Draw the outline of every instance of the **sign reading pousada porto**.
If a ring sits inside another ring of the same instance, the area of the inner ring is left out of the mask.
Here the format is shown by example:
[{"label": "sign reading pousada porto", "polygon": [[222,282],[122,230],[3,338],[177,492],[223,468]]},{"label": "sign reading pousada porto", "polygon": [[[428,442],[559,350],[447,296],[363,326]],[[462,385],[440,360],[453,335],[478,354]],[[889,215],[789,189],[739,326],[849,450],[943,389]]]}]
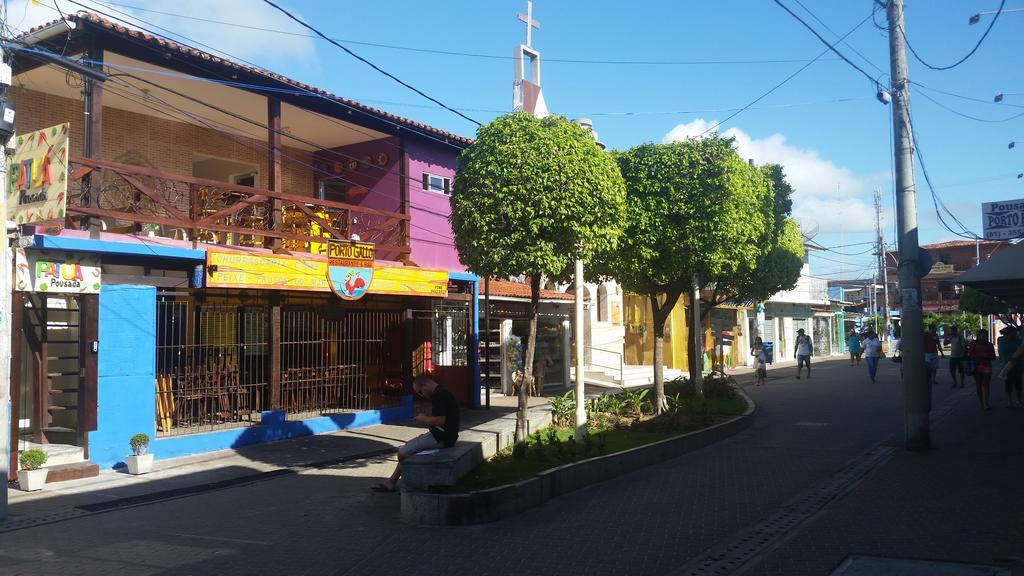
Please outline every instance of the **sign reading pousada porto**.
[{"label": "sign reading pousada porto", "polygon": [[328,283],[334,293],[345,300],[356,300],[361,298],[369,289],[373,278],[375,249],[374,244],[331,239],[328,243],[328,258],[327,275]]},{"label": "sign reading pousada porto", "polygon": [[98,257],[69,252],[42,251],[18,249],[16,253],[16,270],[15,289],[19,291],[32,292],[96,294],[100,292],[101,276],[100,263]]},{"label": "sign reading pousada porto", "polygon": [[67,186],[69,124],[65,123],[48,128],[16,136],[16,146],[8,168],[7,204],[8,219],[20,224],[42,223],[57,220],[63,221],[65,214]]}]

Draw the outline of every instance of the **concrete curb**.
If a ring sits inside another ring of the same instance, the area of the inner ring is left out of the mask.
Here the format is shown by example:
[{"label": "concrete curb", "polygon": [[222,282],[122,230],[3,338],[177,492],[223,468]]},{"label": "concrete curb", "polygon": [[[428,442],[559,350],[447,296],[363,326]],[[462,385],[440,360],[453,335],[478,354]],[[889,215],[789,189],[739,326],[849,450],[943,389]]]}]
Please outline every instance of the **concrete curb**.
[{"label": "concrete curb", "polygon": [[749,427],[753,422],[756,405],[742,389],[736,389],[749,405],[744,414],[702,430],[691,432],[617,453],[592,458],[554,468],[522,481],[481,491],[458,494],[441,494],[417,491],[402,492],[402,517],[405,522],[417,525],[468,525],[492,522],[512,516],[541,505],[548,500],[590,485],[599,483],[639,469],[665,461],[705,447],[732,436]]}]

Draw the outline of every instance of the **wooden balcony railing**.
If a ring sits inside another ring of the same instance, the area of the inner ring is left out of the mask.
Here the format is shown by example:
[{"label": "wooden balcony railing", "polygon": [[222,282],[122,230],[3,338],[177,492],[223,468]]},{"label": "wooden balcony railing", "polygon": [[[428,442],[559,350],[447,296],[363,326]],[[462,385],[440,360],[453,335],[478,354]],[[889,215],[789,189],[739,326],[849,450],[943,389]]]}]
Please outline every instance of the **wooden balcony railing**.
[{"label": "wooden balcony railing", "polygon": [[[77,215],[102,219],[107,230],[139,234],[151,234],[197,242],[241,246],[271,247],[274,241],[280,241],[281,247],[294,251],[324,253],[327,238],[348,239],[355,233],[363,241],[376,243],[378,258],[397,260],[409,254],[409,215],[294,194],[238,185],[166,172],[156,169],[95,159],[70,157],[67,212],[69,225],[76,226]],[[93,190],[98,190],[97,198],[88,201],[83,193],[83,177],[90,175]],[[272,212],[275,199],[281,203],[280,225],[273,226]]]}]

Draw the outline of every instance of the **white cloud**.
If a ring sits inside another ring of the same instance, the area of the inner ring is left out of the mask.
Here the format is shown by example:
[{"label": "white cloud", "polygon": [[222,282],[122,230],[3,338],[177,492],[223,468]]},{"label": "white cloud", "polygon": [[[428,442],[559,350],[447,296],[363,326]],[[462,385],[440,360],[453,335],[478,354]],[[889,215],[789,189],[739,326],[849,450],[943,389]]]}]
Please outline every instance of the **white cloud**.
[{"label": "white cloud", "polygon": [[[131,27],[141,26],[161,35],[173,36],[168,30],[192,39],[179,38],[182,42],[212,53],[222,51],[238,59],[246,59],[262,66],[280,65],[297,59],[312,61],[315,57],[314,40],[308,37],[273,33],[172,16],[167,13],[224,22],[257,28],[264,28],[306,34],[305,30],[265,3],[252,0],[181,0],[171,3],[159,0],[136,0],[131,3],[135,8],[94,4],[87,0],[80,0],[82,4],[93,5],[97,14],[106,13],[110,20],[123,19],[133,23]],[[20,32],[59,18],[53,0],[16,0],[9,3],[8,22]],[[79,11],[82,7],[64,0],[56,0],[62,13],[67,14]]]},{"label": "white cloud", "polygon": [[[741,157],[754,160],[756,164],[775,163],[783,166],[788,180],[794,188],[794,215],[806,230],[817,226],[823,231],[837,231],[853,232],[874,230],[875,222],[872,194],[874,188],[888,189],[888,174],[857,175],[850,170],[824,158],[815,150],[796,147],[788,143],[784,135],[777,133],[761,139],[754,138],[737,128],[728,128],[721,135],[734,138],[736,147]],[[696,119],[692,122],[677,125],[664,136],[664,143],[702,136],[717,124],[712,120]]]}]

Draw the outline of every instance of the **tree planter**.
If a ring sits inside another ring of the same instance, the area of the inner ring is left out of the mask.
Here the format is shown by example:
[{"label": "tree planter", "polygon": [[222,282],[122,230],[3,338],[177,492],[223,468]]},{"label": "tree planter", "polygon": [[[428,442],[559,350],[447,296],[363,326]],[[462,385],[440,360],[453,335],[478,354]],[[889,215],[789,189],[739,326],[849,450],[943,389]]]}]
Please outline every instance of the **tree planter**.
[{"label": "tree planter", "polygon": [[42,490],[46,482],[48,470],[44,469],[26,470],[22,469],[17,472],[18,483],[21,490],[29,492]]},{"label": "tree planter", "polygon": [[548,500],[597,483],[700,449],[740,432],[752,424],[756,407],[749,397],[741,391],[749,406],[743,415],[701,430],[681,434],[667,439],[622,451],[575,462],[551,469],[519,482],[479,491],[463,493],[435,493],[427,491],[403,490],[401,504],[402,519],[407,523],[417,525],[466,525],[493,522],[541,505]]},{"label": "tree planter", "polygon": [[127,466],[130,474],[135,475],[145,474],[151,472],[154,459],[154,454],[144,454],[142,455],[137,455],[127,456],[126,459]]}]

